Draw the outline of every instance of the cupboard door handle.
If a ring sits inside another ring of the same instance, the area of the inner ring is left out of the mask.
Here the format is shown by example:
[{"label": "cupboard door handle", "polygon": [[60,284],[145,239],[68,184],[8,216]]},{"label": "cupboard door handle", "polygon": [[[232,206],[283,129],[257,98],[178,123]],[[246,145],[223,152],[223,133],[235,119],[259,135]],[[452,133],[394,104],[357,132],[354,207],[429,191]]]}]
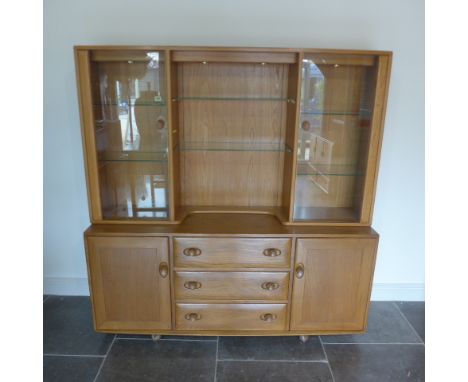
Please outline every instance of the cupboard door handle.
[{"label": "cupboard door handle", "polygon": [[263,255],[269,257],[276,257],[281,255],[281,250],[276,248],[268,248],[263,251]]},{"label": "cupboard door handle", "polygon": [[304,276],[304,265],[301,263],[300,263],[296,266],[295,271],[295,273],[297,278],[300,279]]},{"label": "cupboard door handle", "polygon": [[281,286],[278,283],[274,282],[265,282],[260,286],[265,290],[272,291],[277,289]]},{"label": "cupboard door handle", "polygon": [[277,319],[277,315],[276,314],[266,313],[259,316],[262,321],[268,322],[272,322],[276,320]]},{"label": "cupboard door handle", "polygon": [[166,278],[169,272],[168,264],[164,262],[161,262],[159,266],[159,273],[162,278]]},{"label": "cupboard door handle", "polygon": [[199,248],[193,247],[189,247],[191,248],[186,248],[183,250],[183,254],[186,256],[191,257],[200,256],[202,252]]},{"label": "cupboard door handle", "polygon": [[200,282],[196,281],[188,281],[184,283],[184,288],[192,290],[199,289],[203,286],[202,285]]},{"label": "cupboard door handle", "polygon": [[185,315],[185,319],[192,322],[196,321],[201,319],[201,315],[197,313],[188,313]]}]

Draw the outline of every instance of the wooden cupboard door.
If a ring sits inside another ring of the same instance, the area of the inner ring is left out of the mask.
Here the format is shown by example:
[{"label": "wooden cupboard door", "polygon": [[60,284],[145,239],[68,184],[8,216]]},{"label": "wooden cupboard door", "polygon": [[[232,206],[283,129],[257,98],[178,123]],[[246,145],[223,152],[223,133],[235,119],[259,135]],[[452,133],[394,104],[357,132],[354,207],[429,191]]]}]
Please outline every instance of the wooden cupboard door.
[{"label": "wooden cupboard door", "polygon": [[168,238],[162,238],[96,237],[87,237],[87,253],[96,330],[148,330],[171,329],[170,278],[168,252]]},{"label": "wooden cupboard door", "polygon": [[373,275],[378,238],[341,238],[337,239],[327,238],[318,239],[298,239],[297,244],[292,298],[291,321],[291,330],[341,331],[361,331],[365,329]]}]

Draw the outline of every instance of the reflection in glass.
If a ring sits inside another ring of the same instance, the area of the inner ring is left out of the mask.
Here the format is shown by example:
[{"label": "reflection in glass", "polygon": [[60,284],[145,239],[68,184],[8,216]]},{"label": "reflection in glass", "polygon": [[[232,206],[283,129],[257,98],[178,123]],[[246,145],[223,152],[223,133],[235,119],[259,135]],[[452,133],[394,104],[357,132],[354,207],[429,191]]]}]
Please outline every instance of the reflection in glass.
[{"label": "reflection in glass", "polygon": [[148,52],[139,56],[135,53],[137,59],[93,62],[92,68],[94,79],[93,95],[96,124],[96,137],[99,165],[99,179],[101,186],[101,201],[104,218],[143,218],[164,219],[168,217],[167,202],[167,138],[168,132],[163,53],[158,52]]},{"label": "reflection in glass", "polygon": [[367,62],[361,63],[355,61],[341,62],[328,58],[306,55],[302,66],[301,107],[300,123],[298,127],[297,175],[296,179],[294,219],[298,221],[322,220],[343,221],[355,221],[359,219],[363,194],[362,194],[370,130],[371,106],[373,98],[372,90],[375,83],[375,67]]}]

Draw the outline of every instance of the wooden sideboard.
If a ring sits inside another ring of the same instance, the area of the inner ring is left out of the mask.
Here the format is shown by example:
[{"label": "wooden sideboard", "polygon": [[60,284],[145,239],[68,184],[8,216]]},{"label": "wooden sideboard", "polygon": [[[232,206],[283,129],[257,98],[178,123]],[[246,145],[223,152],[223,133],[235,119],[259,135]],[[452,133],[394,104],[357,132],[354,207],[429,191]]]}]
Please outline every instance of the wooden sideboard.
[{"label": "wooden sideboard", "polygon": [[86,231],[87,256],[96,330],[109,332],[163,334],[230,335],[298,335],[340,333],[359,333],[365,331],[378,238],[376,232],[368,227],[322,227],[284,226],[274,216],[243,214],[194,214],[186,218],[183,224],[172,226],[146,225],[142,231],[139,226],[115,225],[94,225]]},{"label": "wooden sideboard", "polygon": [[84,233],[95,329],[102,332],[151,334],[212,335],[299,335],[304,341],[309,334],[361,333],[365,330],[379,235],[371,227],[392,56],[391,52],[317,49],[150,46],[76,46],[75,51],[91,227]]}]

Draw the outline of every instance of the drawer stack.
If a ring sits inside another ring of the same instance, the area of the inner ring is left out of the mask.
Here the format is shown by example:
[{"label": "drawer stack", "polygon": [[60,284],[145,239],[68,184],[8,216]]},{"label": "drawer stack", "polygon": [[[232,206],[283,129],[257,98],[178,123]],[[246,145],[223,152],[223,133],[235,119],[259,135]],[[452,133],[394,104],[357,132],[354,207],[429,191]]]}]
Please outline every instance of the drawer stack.
[{"label": "drawer stack", "polygon": [[175,312],[176,330],[287,330],[287,321],[288,302],[291,267],[291,240],[287,238],[181,238],[174,238],[174,294],[176,303]]}]

